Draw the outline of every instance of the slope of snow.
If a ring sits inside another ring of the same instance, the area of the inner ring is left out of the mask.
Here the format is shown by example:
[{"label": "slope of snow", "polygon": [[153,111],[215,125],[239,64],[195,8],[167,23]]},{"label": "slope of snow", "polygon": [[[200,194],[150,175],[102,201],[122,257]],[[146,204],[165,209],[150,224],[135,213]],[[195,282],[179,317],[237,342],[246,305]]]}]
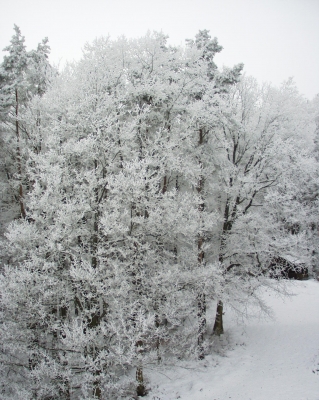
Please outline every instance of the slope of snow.
[{"label": "slope of snow", "polygon": [[249,320],[245,325],[237,325],[231,311],[226,309],[224,320],[224,328],[227,333],[220,338],[215,338],[215,346],[220,352],[207,357],[204,361],[193,362],[186,365],[166,368],[160,371],[147,371],[150,381],[151,390],[145,399],[152,400],[171,400],[175,399],[190,400],[319,400],[319,282],[309,280],[305,282],[288,282],[289,289],[296,295],[284,298],[276,296],[272,293],[265,291],[263,295],[268,305],[274,310],[274,319],[257,319]]}]

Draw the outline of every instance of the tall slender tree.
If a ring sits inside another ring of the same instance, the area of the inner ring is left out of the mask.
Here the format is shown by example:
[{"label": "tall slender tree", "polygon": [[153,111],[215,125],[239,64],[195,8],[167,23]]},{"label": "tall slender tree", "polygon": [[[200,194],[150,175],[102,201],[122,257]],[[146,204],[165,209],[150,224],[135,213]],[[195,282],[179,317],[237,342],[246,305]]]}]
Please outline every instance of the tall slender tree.
[{"label": "tall slender tree", "polygon": [[22,177],[21,143],[21,133],[19,117],[20,107],[25,100],[27,88],[25,79],[28,63],[28,58],[25,45],[25,40],[21,33],[20,29],[15,24],[14,29],[16,34],[12,37],[11,44],[3,50],[10,52],[9,55],[4,57],[4,60],[1,66],[1,79],[2,85],[1,89],[2,93],[1,110],[2,117],[6,122],[10,122],[14,124],[16,147],[15,155],[16,167],[16,176],[18,188],[18,200],[20,208],[20,214],[24,219],[26,215],[24,201]]},{"label": "tall slender tree", "polygon": [[0,102],[1,126],[0,126],[2,150],[1,183],[4,189],[1,203],[2,213],[2,223],[6,224],[19,215],[24,218],[26,217],[25,193],[28,183],[25,176],[25,163],[29,146],[34,146],[34,139],[27,130],[23,117],[24,109],[32,97],[36,95],[42,96],[52,76],[53,70],[48,61],[49,48],[47,39],[43,40],[36,50],[26,52],[25,39],[22,35],[19,26],[14,26],[15,33],[9,45],[3,50],[7,52],[0,67],[0,85],[1,93]]}]

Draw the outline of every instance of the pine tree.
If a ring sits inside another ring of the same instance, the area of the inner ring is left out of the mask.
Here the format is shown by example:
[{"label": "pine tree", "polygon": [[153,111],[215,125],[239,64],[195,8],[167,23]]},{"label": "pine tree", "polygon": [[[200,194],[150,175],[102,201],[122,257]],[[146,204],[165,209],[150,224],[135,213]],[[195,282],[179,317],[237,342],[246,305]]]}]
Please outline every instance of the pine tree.
[{"label": "pine tree", "polygon": [[1,137],[2,151],[1,182],[3,189],[3,198],[1,202],[2,214],[2,221],[5,225],[18,216],[26,218],[25,192],[29,183],[25,180],[25,163],[29,146],[34,146],[34,139],[27,129],[23,115],[26,105],[34,95],[43,96],[49,81],[53,75],[53,70],[48,61],[49,48],[47,38],[36,49],[30,52],[26,52],[25,39],[19,28],[14,25],[15,34],[12,38],[11,44],[3,50],[10,54],[5,55],[0,68],[0,87],[1,91],[0,106]]},{"label": "pine tree", "polygon": [[[22,177],[21,141],[20,116],[20,107],[26,99],[26,85],[25,78],[28,60],[25,44],[25,40],[21,33],[20,29],[15,25],[14,27],[15,33],[11,41],[11,45],[3,49],[9,52],[9,56],[5,56],[1,68],[1,109],[2,121],[9,122],[14,125],[16,148],[14,157],[16,166],[14,172],[16,176],[18,191],[17,197],[20,207],[20,214],[24,219],[26,215],[24,201]],[[12,175],[7,169],[7,175]],[[6,143],[8,138],[4,138]]]}]

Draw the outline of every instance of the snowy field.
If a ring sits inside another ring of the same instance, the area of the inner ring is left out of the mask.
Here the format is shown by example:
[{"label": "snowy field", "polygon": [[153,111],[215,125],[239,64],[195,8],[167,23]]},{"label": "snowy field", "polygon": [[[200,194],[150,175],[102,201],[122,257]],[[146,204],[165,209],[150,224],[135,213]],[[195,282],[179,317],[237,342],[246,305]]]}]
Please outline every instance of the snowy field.
[{"label": "snowy field", "polygon": [[231,311],[226,309],[224,320],[225,335],[220,338],[215,338],[214,347],[218,350],[218,354],[214,354],[203,361],[166,368],[159,372],[147,371],[151,390],[145,399],[152,400],[229,400],[319,400],[319,282],[311,280],[303,282],[295,281],[288,281],[288,289],[295,295],[288,297],[277,297],[272,293],[265,291],[263,296],[274,312],[274,319],[252,319],[243,324],[236,324]]}]

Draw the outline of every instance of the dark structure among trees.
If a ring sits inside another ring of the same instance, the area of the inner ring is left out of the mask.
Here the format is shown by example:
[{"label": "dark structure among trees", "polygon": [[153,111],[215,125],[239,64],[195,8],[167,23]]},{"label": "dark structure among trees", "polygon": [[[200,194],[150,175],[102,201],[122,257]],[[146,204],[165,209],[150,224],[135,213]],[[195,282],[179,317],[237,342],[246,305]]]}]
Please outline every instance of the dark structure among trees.
[{"label": "dark structure among trees", "polygon": [[304,280],[309,278],[309,273],[308,269],[305,264],[297,261],[287,261],[289,260],[280,256],[273,258],[269,266],[270,274],[269,272],[270,277],[278,279],[282,278],[289,279]]}]

